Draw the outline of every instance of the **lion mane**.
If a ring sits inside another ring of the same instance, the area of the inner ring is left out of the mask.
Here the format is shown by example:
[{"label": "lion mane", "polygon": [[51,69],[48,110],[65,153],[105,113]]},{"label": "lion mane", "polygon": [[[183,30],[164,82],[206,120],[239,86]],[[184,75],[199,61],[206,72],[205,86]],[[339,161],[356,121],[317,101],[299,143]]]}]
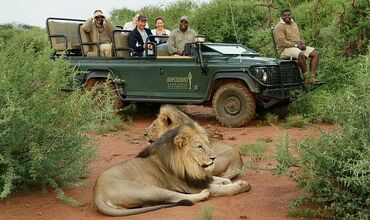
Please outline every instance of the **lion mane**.
[{"label": "lion mane", "polygon": [[[137,156],[139,158],[146,158],[152,155],[157,155],[159,161],[164,165],[166,169],[172,172],[177,176],[184,180],[191,186],[196,187],[207,188],[209,183],[212,179],[209,173],[204,172],[204,169],[200,169],[199,165],[192,162],[194,157],[199,156],[191,154],[191,158],[184,155],[184,151],[179,150],[170,143],[175,139],[181,129],[177,128],[168,131],[166,135],[160,137],[158,141],[154,142],[150,145],[141,151]],[[193,124],[185,124],[193,129],[198,129],[199,134],[206,137],[206,133],[204,129],[197,125]],[[206,143],[209,144],[208,138]]]},{"label": "lion mane", "polygon": [[[235,149],[230,145],[219,141],[217,139],[211,138],[210,147],[217,155],[214,168],[211,175],[232,179],[238,176],[241,172],[243,168],[243,161],[239,151]],[[177,108],[171,105],[163,105],[161,108],[157,118],[148,127],[144,135],[149,142],[152,142],[156,140],[161,137],[161,135],[170,130],[181,126],[187,124],[195,123],[195,121],[188,116]],[[211,131],[206,133],[211,137],[212,137]]]}]

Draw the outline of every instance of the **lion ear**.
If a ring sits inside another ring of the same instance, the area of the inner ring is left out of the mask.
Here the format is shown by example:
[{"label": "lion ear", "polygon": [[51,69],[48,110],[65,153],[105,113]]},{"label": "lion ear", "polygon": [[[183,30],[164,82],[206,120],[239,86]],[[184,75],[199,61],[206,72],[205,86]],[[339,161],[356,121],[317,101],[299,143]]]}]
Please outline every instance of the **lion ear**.
[{"label": "lion ear", "polygon": [[166,115],[161,115],[159,118],[163,124],[166,124],[164,125],[168,126],[172,124],[172,122],[171,118]]},{"label": "lion ear", "polygon": [[179,147],[177,148],[182,148],[186,146],[187,142],[187,137],[185,136],[186,135],[180,134],[175,137],[174,142],[175,146]]}]

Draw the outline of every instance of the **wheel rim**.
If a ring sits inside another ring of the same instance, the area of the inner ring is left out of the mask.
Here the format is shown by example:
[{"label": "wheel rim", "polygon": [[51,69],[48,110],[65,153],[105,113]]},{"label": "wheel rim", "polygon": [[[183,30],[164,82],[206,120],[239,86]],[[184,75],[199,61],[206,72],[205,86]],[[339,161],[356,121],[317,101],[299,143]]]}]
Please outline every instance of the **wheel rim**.
[{"label": "wheel rim", "polygon": [[224,108],[225,112],[231,115],[236,115],[240,113],[242,109],[242,105],[241,100],[234,96],[230,96],[225,100],[225,104]]}]

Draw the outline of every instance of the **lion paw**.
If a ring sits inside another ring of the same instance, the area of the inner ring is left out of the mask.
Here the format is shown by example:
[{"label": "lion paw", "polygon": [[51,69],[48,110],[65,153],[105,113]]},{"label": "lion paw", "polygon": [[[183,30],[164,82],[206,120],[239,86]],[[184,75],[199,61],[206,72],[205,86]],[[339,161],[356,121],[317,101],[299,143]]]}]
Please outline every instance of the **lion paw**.
[{"label": "lion paw", "polygon": [[251,188],[251,186],[247,181],[241,180],[234,183],[238,184],[240,186],[241,192],[246,192],[250,190]]},{"label": "lion paw", "polygon": [[203,200],[207,199],[210,195],[210,190],[209,189],[205,189],[201,191],[200,194],[203,198],[204,196]]}]

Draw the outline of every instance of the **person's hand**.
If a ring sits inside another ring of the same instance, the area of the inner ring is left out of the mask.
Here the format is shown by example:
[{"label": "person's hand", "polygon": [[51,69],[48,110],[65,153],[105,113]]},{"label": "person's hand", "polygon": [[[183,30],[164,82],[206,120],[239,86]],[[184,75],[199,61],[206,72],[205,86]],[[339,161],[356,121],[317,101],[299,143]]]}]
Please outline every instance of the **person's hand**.
[{"label": "person's hand", "polygon": [[304,42],[299,42],[297,47],[301,50],[305,50],[306,48],[306,46]]}]

